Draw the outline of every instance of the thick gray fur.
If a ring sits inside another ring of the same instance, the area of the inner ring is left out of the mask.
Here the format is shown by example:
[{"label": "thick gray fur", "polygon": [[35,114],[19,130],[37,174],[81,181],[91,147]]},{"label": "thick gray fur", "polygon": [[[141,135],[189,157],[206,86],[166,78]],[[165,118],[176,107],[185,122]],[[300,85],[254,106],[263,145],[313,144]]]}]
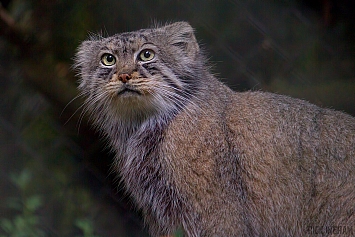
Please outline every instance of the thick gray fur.
[{"label": "thick gray fur", "polygon": [[[235,93],[219,81],[211,74],[195,38],[192,27],[186,21],[168,25],[105,37],[91,38],[80,45],[75,61],[80,77],[80,91],[86,98],[85,106],[92,116],[94,125],[107,137],[116,155],[114,169],[122,178],[127,190],[143,213],[152,236],[172,235],[177,228],[182,228],[187,236],[306,236],[322,229],[322,236],[331,236],[330,228],[336,226],[349,227],[344,231],[355,231],[355,119],[347,114],[318,107],[307,102],[285,96],[262,92]],[[102,62],[102,56],[108,52],[117,58],[113,66],[105,66]],[[156,54],[153,59],[146,62],[138,59],[142,50],[150,50]],[[121,75],[129,75],[130,81],[122,80]]]}]

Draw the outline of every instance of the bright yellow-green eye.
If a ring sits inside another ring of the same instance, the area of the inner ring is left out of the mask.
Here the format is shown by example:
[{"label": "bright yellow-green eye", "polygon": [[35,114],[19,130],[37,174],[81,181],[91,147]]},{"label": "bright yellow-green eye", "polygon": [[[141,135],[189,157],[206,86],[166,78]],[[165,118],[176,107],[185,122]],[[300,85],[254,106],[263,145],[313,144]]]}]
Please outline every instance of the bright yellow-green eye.
[{"label": "bright yellow-green eye", "polygon": [[101,61],[103,65],[107,66],[111,66],[115,64],[116,63],[116,59],[114,55],[106,53],[107,54],[105,54],[101,57]]},{"label": "bright yellow-green eye", "polygon": [[153,59],[155,55],[154,51],[149,49],[144,49],[146,50],[141,51],[139,55],[139,60],[147,62],[145,61],[149,61]]}]

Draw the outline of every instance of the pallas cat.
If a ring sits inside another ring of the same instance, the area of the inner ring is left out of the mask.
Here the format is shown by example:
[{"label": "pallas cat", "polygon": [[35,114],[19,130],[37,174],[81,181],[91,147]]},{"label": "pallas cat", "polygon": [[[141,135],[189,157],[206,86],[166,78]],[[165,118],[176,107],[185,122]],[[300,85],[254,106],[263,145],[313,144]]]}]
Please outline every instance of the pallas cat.
[{"label": "pallas cat", "polygon": [[142,212],[152,236],[172,235],[176,229],[181,228],[186,236],[304,236],[318,228],[325,235],[332,234],[329,230],[336,227],[348,227],[347,231],[355,231],[355,201],[355,118],[342,112],[321,108],[302,100],[265,92],[234,92],[211,74],[206,59],[200,49],[191,26],[186,22],[177,22],[172,24],[104,37],[93,37],[81,43],[74,62],[80,76],[79,89],[86,99],[85,104],[93,119],[93,123],[108,139],[115,153],[114,170],[121,176],[126,189]]}]

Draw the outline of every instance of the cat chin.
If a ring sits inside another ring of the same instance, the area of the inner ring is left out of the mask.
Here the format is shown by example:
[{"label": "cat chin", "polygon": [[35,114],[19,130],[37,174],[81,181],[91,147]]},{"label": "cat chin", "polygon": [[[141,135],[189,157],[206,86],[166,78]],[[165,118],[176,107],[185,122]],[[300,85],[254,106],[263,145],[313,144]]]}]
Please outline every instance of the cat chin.
[{"label": "cat chin", "polygon": [[140,95],[134,92],[126,92],[120,95],[115,99],[111,101],[111,105],[112,111],[117,118],[117,119],[122,120],[130,121],[131,120],[141,120],[149,117],[157,113],[157,109],[152,101],[148,97]]},{"label": "cat chin", "polygon": [[116,96],[111,100],[113,106],[119,108],[123,110],[141,111],[146,110],[150,111],[153,110],[164,110],[172,105],[173,105],[173,103],[165,100],[163,96],[154,96],[148,93],[145,93],[141,91],[129,90],[124,90],[126,91],[117,92]]}]

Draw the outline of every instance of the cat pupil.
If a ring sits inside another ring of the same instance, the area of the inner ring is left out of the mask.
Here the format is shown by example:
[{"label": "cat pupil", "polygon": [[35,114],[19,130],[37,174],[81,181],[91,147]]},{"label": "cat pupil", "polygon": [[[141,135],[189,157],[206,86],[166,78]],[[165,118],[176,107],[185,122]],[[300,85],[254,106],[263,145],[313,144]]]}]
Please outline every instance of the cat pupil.
[{"label": "cat pupil", "polygon": [[114,61],[114,57],[112,55],[108,55],[106,58],[108,62],[113,62]]},{"label": "cat pupil", "polygon": [[144,54],[145,59],[146,58],[150,58],[151,54],[149,51],[145,51]]}]

